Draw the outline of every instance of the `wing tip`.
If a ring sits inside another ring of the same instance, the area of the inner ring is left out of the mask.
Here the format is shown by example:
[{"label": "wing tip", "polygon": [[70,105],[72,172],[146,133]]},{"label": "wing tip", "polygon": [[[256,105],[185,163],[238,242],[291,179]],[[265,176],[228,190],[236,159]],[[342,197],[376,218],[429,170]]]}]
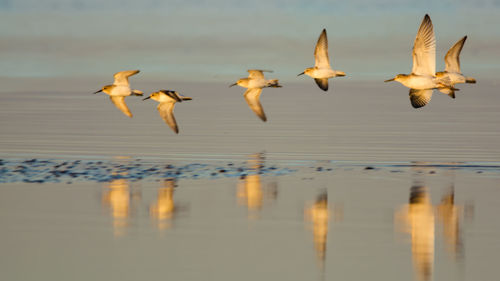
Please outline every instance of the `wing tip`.
[{"label": "wing tip", "polygon": [[179,133],[179,129],[176,122],[174,123],[176,124],[171,124],[167,122],[166,122],[167,124],[175,134],[178,134]]},{"label": "wing tip", "polygon": [[323,29],[320,35],[319,39],[321,39],[323,37],[327,38],[327,33],[326,28],[323,28]]},{"label": "wing tip", "polygon": [[416,109],[422,108],[423,107],[427,105],[428,103],[428,101],[417,99],[415,98],[413,99],[410,97],[412,107]]},{"label": "wing tip", "polygon": [[429,26],[429,24],[432,28],[433,23],[432,25],[432,21],[429,15],[430,14],[425,14],[423,21],[422,19],[422,24],[420,25],[425,26]]},{"label": "wing tip", "polygon": [[322,78],[320,79],[316,78],[314,79],[316,83],[320,89],[326,92],[327,91],[328,91],[329,86],[328,79],[324,80],[326,78]]}]

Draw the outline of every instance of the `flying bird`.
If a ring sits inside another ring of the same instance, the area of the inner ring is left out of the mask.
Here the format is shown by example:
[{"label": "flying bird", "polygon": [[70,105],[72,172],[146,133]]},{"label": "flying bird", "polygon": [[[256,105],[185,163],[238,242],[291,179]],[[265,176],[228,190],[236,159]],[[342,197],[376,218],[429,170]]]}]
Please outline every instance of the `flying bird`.
[{"label": "flying bird", "polygon": [[266,122],[267,118],[260,102],[260,97],[263,88],[268,87],[273,87],[278,88],[283,86],[279,85],[278,79],[265,80],[263,72],[273,72],[270,70],[263,70],[251,69],[253,70],[248,70],[249,74],[248,78],[241,78],[235,83],[229,86],[231,87],[237,85],[247,89],[244,94],[244,97],[247,103],[250,108],[262,121]]},{"label": "flying bird", "polygon": [[111,85],[105,85],[99,90],[94,93],[95,94],[103,92],[109,95],[111,100],[116,107],[129,117],[133,116],[126,104],[124,98],[131,95],[142,96],[144,92],[137,90],[130,89],[130,84],[127,78],[140,72],[138,70],[129,70],[125,71],[118,72],[114,74],[114,83]]},{"label": "flying bird", "polygon": [[412,53],[413,61],[413,66],[411,74],[399,74],[392,78],[384,82],[397,81],[410,89],[409,94],[411,103],[414,108],[419,108],[424,106],[431,100],[433,89],[444,88],[451,88],[456,91],[452,86],[449,79],[443,78],[440,79],[435,76],[435,56],[436,42],[432,22],[428,14],[426,14],[421,24],[416,36]]},{"label": "flying bird", "polygon": [[327,91],[328,89],[328,79],[335,77],[342,77],[346,75],[343,71],[336,70],[332,70],[329,60],[328,49],[328,42],[326,30],[324,28],[318,40],[316,45],[314,54],[315,58],[315,66],[307,68],[301,73],[297,75],[299,76],[305,74],[313,78],[317,84],[322,90]]},{"label": "flying bird", "polygon": [[[445,70],[440,72],[435,73],[438,79],[449,79],[451,86],[460,83],[476,83],[475,79],[471,77],[467,77],[462,74],[460,68],[460,61],[459,57],[462,49],[467,38],[467,36],[465,36],[454,44],[449,50],[445,56]],[[450,96],[450,97],[455,98],[455,91],[450,88],[440,88],[439,91]]]},{"label": "flying bird", "polygon": [[169,127],[178,135],[179,131],[176,120],[173,114],[174,107],[176,102],[181,102],[187,100],[192,100],[192,98],[183,96],[179,94],[175,91],[167,90],[158,90],[160,91],[154,92],[147,97],[142,100],[152,99],[160,103],[157,108],[160,115]]}]

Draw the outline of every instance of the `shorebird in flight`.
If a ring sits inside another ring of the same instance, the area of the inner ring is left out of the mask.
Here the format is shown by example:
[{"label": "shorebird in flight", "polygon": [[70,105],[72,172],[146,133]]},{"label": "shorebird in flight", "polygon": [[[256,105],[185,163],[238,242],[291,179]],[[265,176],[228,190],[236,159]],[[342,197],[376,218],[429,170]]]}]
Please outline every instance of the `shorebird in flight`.
[{"label": "shorebird in flight", "polygon": [[435,36],[432,23],[430,16],[426,14],[421,24],[416,36],[412,53],[413,61],[413,66],[411,74],[399,74],[392,78],[384,82],[397,81],[410,89],[409,95],[411,103],[414,108],[419,108],[424,106],[431,100],[433,89],[444,88],[451,88],[455,90],[450,84],[450,80],[445,78],[439,79],[435,76],[435,53],[436,45]]},{"label": "shorebird in flight", "polygon": [[[464,37],[454,44],[449,50],[445,56],[445,70],[440,72],[435,73],[438,79],[449,79],[451,86],[460,83],[476,83],[475,79],[471,77],[467,77],[462,74],[460,68],[460,61],[459,57],[464,44],[468,36],[464,36]],[[455,98],[455,91],[450,88],[440,88],[439,91],[450,96],[450,97]]]},{"label": "shorebird in flight", "polygon": [[279,84],[278,79],[265,80],[263,72],[273,72],[269,70],[261,70],[251,69],[253,70],[248,70],[249,74],[248,78],[241,78],[235,83],[229,86],[230,87],[237,85],[247,89],[244,94],[245,99],[247,103],[250,108],[262,121],[266,122],[267,118],[262,107],[260,103],[260,97],[263,88],[268,87],[283,87]]},{"label": "shorebird in flight", "polygon": [[137,90],[130,89],[130,84],[127,78],[140,72],[138,70],[129,70],[125,71],[118,72],[114,74],[114,83],[111,85],[107,85],[103,86],[101,90],[96,91],[94,94],[101,92],[103,92],[109,95],[111,100],[116,107],[129,117],[133,116],[126,104],[124,98],[131,95],[142,96],[144,92]]},{"label": "shorebird in flight", "polygon": [[322,90],[327,91],[328,89],[328,79],[335,77],[341,77],[347,75],[342,71],[336,70],[332,70],[329,60],[328,49],[328,42],[326,30],[324,28],[318,40],[316,45],[314,54],[315,58],[315,66],[307,68],[301,73],[297,75],[299,76],[305,74],[313,78],[317,84]]},{"label": "shorebird in flight", "polygon": [[142,100],[152,99],[160,103],[157,108],[160,115],[170,128],[171,128],[177,135],[179,131],[176,120],[173,114],[174,107],[176,102],[181,102],[187,100],[192,100],[192,98],[179,95],[176,91],[166,90],[160,90],[153,93],[149,96]]}]

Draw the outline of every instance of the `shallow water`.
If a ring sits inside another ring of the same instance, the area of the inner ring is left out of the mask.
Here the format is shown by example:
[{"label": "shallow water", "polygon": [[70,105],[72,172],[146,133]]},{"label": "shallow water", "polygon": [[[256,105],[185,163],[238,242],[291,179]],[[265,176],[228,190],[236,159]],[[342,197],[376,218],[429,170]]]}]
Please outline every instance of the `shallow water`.
[{"label": "shallow water", "polygon": [[[237,177],[165,178],[151,176],[141,180],[126,178],[127,172],[107,182],[80,180],[58,183],[29,184],[20,182],[0,184],[0,243],[2,250],[0,276],[5,280],[87,280],[92,279],[129,280],[165,278],[179,280],[253,280],[257,279],[328,280],[497,280],[498,272],[496,266],[500,251],[499,190],[500,171],[476,164],[463,167],[456,163],[392,165],[307,161],[294,166],[294,171],[283,176],[265,172],[268,167],[280,165],[265,159],[265,154],[255,154],[237,165],[248,169],[248,173]],[[123,165],[134,163],[134,159],[117,159]],[[115,168],[110,174],[119,175],[119,168]],[[218,167],[220,163],[212,165],[208,162],[206,167]]]}]

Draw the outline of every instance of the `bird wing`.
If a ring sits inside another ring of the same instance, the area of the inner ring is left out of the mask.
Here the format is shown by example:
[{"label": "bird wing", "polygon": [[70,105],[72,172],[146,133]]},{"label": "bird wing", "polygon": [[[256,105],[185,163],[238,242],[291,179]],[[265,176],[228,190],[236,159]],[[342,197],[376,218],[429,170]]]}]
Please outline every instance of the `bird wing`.
[{"label": "bird wing", "polygon": [[132,117],[132,114],[126,104],[124,98],[126,97],[122,96],[110,96],[110,98],[114,105],[119,109],[126,115],[129,117]]},{"label": "bird wing", "polygon": [[192,98],[190,97],[183,96],[176,92],[177,91],[165,90],[160,90],[160,92],[164,92],[163,93],[177,102],[181,102],[187,100],[192,100]]},{"label": "bird wing", "polygon": [[139,70],[126,70],[128,71],[123,71],[115,73],[114,76],[114,85],[118,85],[129,86],[128,77],[133,75],[139,73]]},{"label": "bird wing", "polygon": [[419,108],[425,106],[431,99],[433,91],[432,89],[422,90],[410,89],[409,94],[410,99],[411,103],[414,108]]},{"label": "bird wing", "polygon": [[244,97],[248,105],[253,112],[263,121],[267,121],[267,119],[259,99],[262,92],[262,88],[250,88],[244,93]]},{"label": "bird wing", "polygon": [[318,40],[316,45],[314,54],[315,58],[315,67],[320,68],[330,68],[330,65],[328,51],[328,42],[326,30],[324,28]]},{"label": "bird wing", "polygon": [[158,109],[160,115],[169,127],[177,134],[178,134],[179,130],[177,125],[176,120],[173,114],[173,112],[175,104],[174,102],[163,102],[158,105],[157,109]]},{"label": "bird wing", "polygon": [[328,78],[316,78],[314,79],[316,83],[322,90],[327,91],[328,89],[329,84],[328,83]]},{"label": "bird wing", "polygon": [[265,70],[253,69],[249,69],[251,70],[247,70],[249,74],[248,78],[251,78],[264,79],[264,75],[263,72],[274,72],[271,70]]},{"label": "bird wing", "polygon": [[182,98],[181,97],[176,91],[168,90],[160,90],[160,91],[169,97],[174,101],[178,102],[182,102]]},{"label": "bird wing", "polygon": [[460,73],[460,63],[459,56],[460,54],[466,39],[467,39],[467,36],[465,36],[457,42],[450,48],[445,57],[445,71],[450,72],[455,72]]},{"label": "bird wing", "polygon": [[429,16],[426,14],[421,24],[415,39],[414,44],[412,55],[413,57],[413,64],[412,73],[419,75],[428,75],[435,76],[435,59],[436,45],[432,22]]}]

